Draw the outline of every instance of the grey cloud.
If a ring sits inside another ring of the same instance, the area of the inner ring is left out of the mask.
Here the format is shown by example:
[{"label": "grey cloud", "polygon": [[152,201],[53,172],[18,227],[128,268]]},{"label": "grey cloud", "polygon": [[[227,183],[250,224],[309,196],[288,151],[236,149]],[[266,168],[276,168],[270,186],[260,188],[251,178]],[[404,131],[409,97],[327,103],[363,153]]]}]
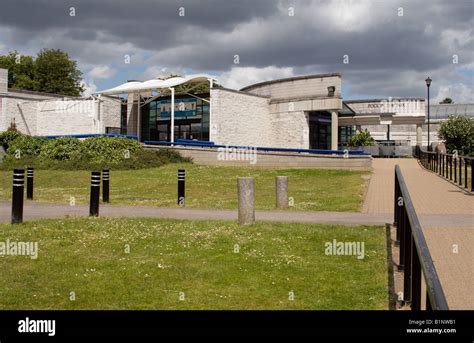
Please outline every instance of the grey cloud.
[{"label": "grey cloud", "polygon": [[[452,71],[452,54],[459,55],[460,67],[473,63],[473,6],[470,0],[372,1],[356,21],[351,19],[352,13],[342,13],[344,5],[354,6],[354,15],[358,15],[356,6],[368,0],[300,1],[242,0],[238,1],[212,0],[133,1],[117,0],[47,1],[3,0],[0,15],[0,33],[5,33],[0,43],[24,51],[38,50],[42,47],[62,48],[84,65],[120,63],[124,53],[135,53],[144,68],[153,66],[200,71],[225,72],[234,67],[233,58],[236,53],[240,55],[240,66],[264,67],[268,66],[291,67],[298,73],[341,72],[351,91],[361,94],[375,94],[386,93],[394,96],[421,95],[418,86],[405,83],[415,77],[431,73],[446,83],[468,82]],[[452,49],[446,47],[441,35],[448,30],[452,31]],[[335,4],[334,18],[323,11],[330,4]],[[459,32],[468,32],[468,44],[455,33]],[[295,9],[295,17],[289,17],[285,11],[292,5]],[[186,17],[178,17],[179,6],[185,7]],[[69,17],[69,7],[76,7],[76,17]],[[350,64],[342,64],[343,54],[349,54]],[[403,7],[404,17],[396,16],[399,7]]]}]

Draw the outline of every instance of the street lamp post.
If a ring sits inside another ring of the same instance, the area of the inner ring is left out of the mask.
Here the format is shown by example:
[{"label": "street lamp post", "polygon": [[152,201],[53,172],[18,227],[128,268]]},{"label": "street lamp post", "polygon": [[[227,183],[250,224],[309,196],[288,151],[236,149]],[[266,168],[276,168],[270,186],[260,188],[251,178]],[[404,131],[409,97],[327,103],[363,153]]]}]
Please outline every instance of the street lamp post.
[{"label": "street lamp post", "polygon": [[428,151],[431,151],[430,142],[430,89],[431,81],[432,81],[429,77],[425,80],[427,88],[427,92],[428,112],[427,110],[428,118],[428,126],[427,130],[428,134]]}]

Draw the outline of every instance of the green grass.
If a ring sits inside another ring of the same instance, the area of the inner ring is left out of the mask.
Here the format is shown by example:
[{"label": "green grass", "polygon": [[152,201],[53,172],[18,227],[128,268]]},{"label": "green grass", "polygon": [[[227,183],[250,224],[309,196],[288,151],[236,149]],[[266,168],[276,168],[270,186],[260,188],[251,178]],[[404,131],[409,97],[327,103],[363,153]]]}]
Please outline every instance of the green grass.
[{"label": "green grass", "polygon": [[[159,168],[111,172],[111,204],[141,205],[165,207],[177,207],[177,169],[182,168],[186,169],[186,207],[197,208],[236,209],[237,205],[237,191],[236,180],[238,176],[255,176],[255,205],[257,209],[268,210],[275,208],[275,176],[284,175],[289,176],[289,195],[294,201],[291,209],[309,211],[359,211],[367,183],[361,178],[366,172],[335,170],[300,170],[296,169],[282,170],[200,166],[192,164],[169,164]],[[69,203],[72,196],[78,204],[87,204],[89,200],[90,172],[79,171],[37,170],[35,174],[35,200],[40,201],[60,203]],[[3,181],[0,199],[9,199],[11,195],[12,171],[0,171],[0,175]]]},{"label": "green grass", "polygon": [[[322,225],[270,223],[259,223],[252,226],[242,226],[230,221],[185,221],[150,219],[67,218],[62,220],[50,220],[34,221],[13,226],[9,224],[0,224],[0,242],[9,241],[38,242],[39,251],[37,260],[26,256],[0,256],[0,309],[319,309],[388,309],[386,237],[384,227],[353,227]],[[358,259],[354,256],[325,256],[325,242],[333,241],[357,241],[365,243],[365,259]],[[70,292],[75,292],[75,301],[70,300]],[[289,300],[289,292],[294,292],[294,301]],[[236,244],[240,247],[239,253],[233,252]],[[179,300],[180,292],[184,292],[184,301]],[[124,252],[127,244],[131,253]]]}]

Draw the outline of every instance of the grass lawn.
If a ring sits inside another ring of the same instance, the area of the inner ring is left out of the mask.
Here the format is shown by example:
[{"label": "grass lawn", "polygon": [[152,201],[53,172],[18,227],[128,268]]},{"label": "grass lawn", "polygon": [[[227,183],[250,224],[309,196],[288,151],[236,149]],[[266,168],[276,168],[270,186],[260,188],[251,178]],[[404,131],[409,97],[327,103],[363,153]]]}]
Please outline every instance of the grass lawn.
[{"label": "grass lawn", "polygon": [[[0,224],[0,242],[38,242],[38,259],[32,259],[27,256],[0,255],[0,309],[388,309],[386,237],[384,227],[349,227],[324,225],[261,223],[247,227],[228,221],[183,221],[152,219],[67,218],[62,220],[50,220],[34,221],[14,226],[7,224]],[[329,256],[325,254],[325,242],[333,241],[357,241],[365,243],[365,258],[359,260],[354,256]],[[75,292],[75,301],[70,300],[71,292]],[[295,300],[288,299],[291,291]]]},{"label": "grass lawn", "polygon": [[[236,177],[241,176],[255,176],[255,205],[257,209],[275,209],[275,176],[284,175],[289,176],[289,196],[294,199],[293,206],[289,209],[311,211],[358,211],[362,204],[367,182],[361,178],[368,172],[361,172],[337,170],[303,170],[291,169],[287,170],[257,169],[230,167],[215,167],[201,166],[189,164],[169,164],[159,168],[111,172],[111,204],[141,205],[165,207],[177,207],[177,170],[183,167],[186,171],[186,206],[196,208],[235,209],[237,205],[237,194]],[[35,200],[48,202],[69,203],[72,196],[78,204],[87,204],[89,200],[90,180],[90,172],[78,171],[37,170],[35,174]],[[4,200],[11,198],[12,171],[0,171],[2,182],[0,198]]]}]

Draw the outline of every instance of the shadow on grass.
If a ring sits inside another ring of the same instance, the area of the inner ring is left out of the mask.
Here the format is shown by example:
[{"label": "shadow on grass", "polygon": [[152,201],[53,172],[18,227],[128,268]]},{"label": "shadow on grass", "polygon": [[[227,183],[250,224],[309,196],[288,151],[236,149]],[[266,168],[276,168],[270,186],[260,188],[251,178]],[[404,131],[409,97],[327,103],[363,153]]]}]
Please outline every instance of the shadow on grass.
[{"label": "shadow on grass", "polygon": [[393,242],[391,236],[391,225],[387,223],[385,233],[386,231],[386,235],[387,267],[388,289],[389,310],[396,310],[397,299],[398,299],[395,289],[394,274],[394,267],[392,251],[392,246]]}]

